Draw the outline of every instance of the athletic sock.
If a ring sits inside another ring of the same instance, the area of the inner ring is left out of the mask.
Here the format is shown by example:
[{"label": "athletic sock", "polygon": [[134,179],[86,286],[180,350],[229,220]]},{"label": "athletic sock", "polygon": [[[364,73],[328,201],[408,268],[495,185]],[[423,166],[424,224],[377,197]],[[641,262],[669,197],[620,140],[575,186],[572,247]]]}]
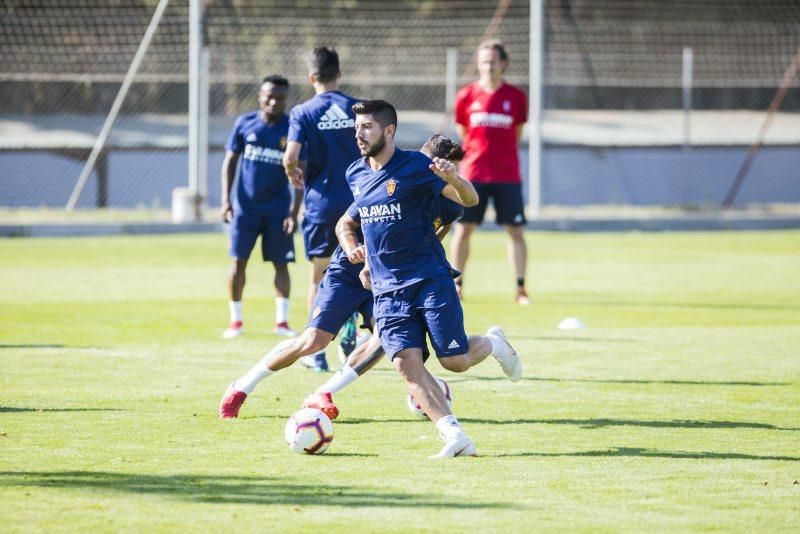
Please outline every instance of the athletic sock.
[{"label": "athletic sock", "polygon": [[498,336],[492,334],[488,334],[484,336],[490,340],[492,349],[490,354],[493,356],[499,354],[503,346],[502,342]]},{"label": "athletic sock", "polygon": [[276,297],[275,302],[275,320],[276,324],[288,323],[289,300],[288,298],[280,297]]},{"label": "athletic sock", "polygon": [[520,288],[524,288],[525,284],[525,279],[523,278],[518,278],[517,281],[517,287]]},{"label": "athletic sock", "polygon": [[454,415],[447,415],[439,419],[435,424],[437,428],[442,434],[447,442],[448,441],[457,437],[463,433],[459,423]]},{"label": "athletic sock", "polygon": [[242,301],[229,301],[230,317],[231,322],[242,322]]},{"label": "athletic sock", "polygon": [[336,393],[344,388],[357,379],[359,375],[351,367],[344,365],[324,384],[317,389],[315,393]]},{"label": "athletic sock", "polygon": [[242,391],[249,395],[254,390],[258,383],[274,372],[266,366],[265,361],[269,355],[268,355],[255,366],[247,373],[235,381],[233,385],[233,388],[238,391]]}]

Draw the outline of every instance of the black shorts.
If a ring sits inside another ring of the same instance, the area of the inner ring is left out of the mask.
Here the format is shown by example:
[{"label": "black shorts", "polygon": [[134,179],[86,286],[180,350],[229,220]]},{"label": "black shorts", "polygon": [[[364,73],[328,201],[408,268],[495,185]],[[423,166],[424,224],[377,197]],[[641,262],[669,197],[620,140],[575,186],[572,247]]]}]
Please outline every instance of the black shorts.
[{"label": "black shorts", "polygon": [[496,223],[500,225],[521,226],[526,224],[521,184],[510,184],[502,183],[498,184],[478,183],[473,184],[479,196],[479,205],[464,208],[464,214],[460,222],[482,224],[489,199],[492,198],[496,216]]}]

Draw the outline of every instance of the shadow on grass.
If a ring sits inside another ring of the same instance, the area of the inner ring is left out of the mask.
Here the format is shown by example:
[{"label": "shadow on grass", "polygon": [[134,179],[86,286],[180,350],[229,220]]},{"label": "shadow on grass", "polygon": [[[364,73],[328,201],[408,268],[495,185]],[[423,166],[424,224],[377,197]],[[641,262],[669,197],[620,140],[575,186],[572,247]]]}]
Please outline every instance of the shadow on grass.
[{"label": "shadow on grass", "polygon": [[[567,382],[621,384],[661,384],[665,385],[738,386],[785,386],[792,384],[789,382],[770,382],[748,381],[706,381],[684,380],[657,380],[635,379],[592,379],[570,378],[525,377],[524,377],[520,381],[545,382]],[[506,381],[507,377],[491,377],[470,376],[466,377],[450,377],[448,381],[460,382],[479,381]]]},{"label": "shadow on grass", "polygon": [[65,348],[67,345],[59,344],[0,344],[0,349],[22,349],[45,348]]},{"label": "shadow on grass", "polygon": [[12,407],[0,406],[0,413],[38,412],[112,412],[125,411],[121,409],[109,408],[43,408],[21,407]]},{"label": "shadow on grass", "polygon": [[[516,508],[512,503],[492,502],[466,502],[462,500],[447,500],[438,495],[404,493],[384,491],[373,487],[360,487],[337,484],[304,484],[273,477],[190,475],[164,476],[131,474],[96,471],[58,471],[44,472],[4,471],[0,474],[0,487],[29,487],[83,489],[169,496],[195,502],[222,504],[228,503],[266,505],[342,506],[352,508],[377,507],[475,509],[507,509]],[[324,461],[324,457],[316,460]]]},{"label": "shadow on grass", "polygon": [[767,461],[783,461],[800,462],[800,457],[761,455],[753,455],[737,453],[709,452],[664,451],[652,449],[638,448],[626,448],[622,447],[605,450],[552,453],[529,452],[489,455],[493,457],[644,457],[686,459],[729,459]]},{"label": "shadow on grass", "polygon": [[532,424],[574,425],[589,429],[620,426],[632,426],[658,428],[685,428],[708,429],[733,429],[740,428],[791,431],[800,431],[800,428],[779,427],[771,424],[730,421],[679,420],[651,421],[647,420],[617,419],[599,418],[595,419],[525,419],[499,420],[468,418],[459,418],[459,421],[466,423],[501,425]]}]

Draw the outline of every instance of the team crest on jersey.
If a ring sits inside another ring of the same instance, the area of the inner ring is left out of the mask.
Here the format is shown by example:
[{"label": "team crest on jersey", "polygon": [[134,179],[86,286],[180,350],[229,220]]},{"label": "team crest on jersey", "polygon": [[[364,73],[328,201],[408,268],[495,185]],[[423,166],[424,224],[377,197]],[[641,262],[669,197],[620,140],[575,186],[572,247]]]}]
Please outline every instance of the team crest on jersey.
[{"label": "team crest on jersey", "polygon": [[386,183],[386,189],[389,196],[392,196],[396,190],[397,184],[396,180],[392,179],[389,179]]},{"label": "team crest on jersey", "polygon": [[504,111],[507,113],[509,112],[511,108],[511,104],[509,100],[504,100],[502,106]]},{"label": "team crest on jersey", "polygon": [[441,217],[436,217],[433,222],[433,226],[435,231],[439,229],[442,225],[442,221],[443,222]]},{"label": "team crest on jersey", "polygon": [[318,306],[316,307],[315,307],[312,313],[312,318],[316,319],[320,314],[321,312],[321,308],[322,307]]},{"label": "team crest on jersey", "polygon": [[281,149],[285,149],[286,148],[287,140],[286,136],[282,136],[279,141],[279,144]]}]

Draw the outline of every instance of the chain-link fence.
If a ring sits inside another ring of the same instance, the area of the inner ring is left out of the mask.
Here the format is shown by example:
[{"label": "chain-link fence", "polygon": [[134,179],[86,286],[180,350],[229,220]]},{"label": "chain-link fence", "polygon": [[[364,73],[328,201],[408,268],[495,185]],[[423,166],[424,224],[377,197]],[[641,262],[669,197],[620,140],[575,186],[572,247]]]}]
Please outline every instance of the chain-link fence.
[{"label": "chain-link fence", "polygon": [[[738,178],[741,183],[734,203],[800,203],[800,96],[796,77],[790,80],[777,113],[767,114],[800,48],[800,4],[795,0],[549,0],[545,2],[545,41],[542,200],[545,205],[625,204],[671,206],[721,205]],[[258,80],[265,75],[279,72],[291,80],[290,105],[312,96],[302,59],[314,45],[334,45],[340,53],[344,74],[343,90],[359,97],[388,99],[400,109],[400,141],[407,146],[419,145],[432,131],[453,129],[447,108],[450,85],[461,85],[475,79],[474,49],[486,37],[502,38],[511,57],[506,79],[527,91],[530,34],[530,2],[506,0],[366,1],[206,0],[203,30],[210,54],[209,205],[219,204],[217,179],[227,134],[236,115],[255,107]],[[37,2],[6,0],[0,12],[0,206],[65,206],[155,10],[157,1],[41,0]],[[187,185],[187,142],[189,11],[188,0],[170,0],[78,207],[168,207],[172,188]],[[685,116],[685,49],[691,49],[691,114]],[[747,150],[769,119],[761,150]],[[523,142],[523,167],[528,152]]]}]

